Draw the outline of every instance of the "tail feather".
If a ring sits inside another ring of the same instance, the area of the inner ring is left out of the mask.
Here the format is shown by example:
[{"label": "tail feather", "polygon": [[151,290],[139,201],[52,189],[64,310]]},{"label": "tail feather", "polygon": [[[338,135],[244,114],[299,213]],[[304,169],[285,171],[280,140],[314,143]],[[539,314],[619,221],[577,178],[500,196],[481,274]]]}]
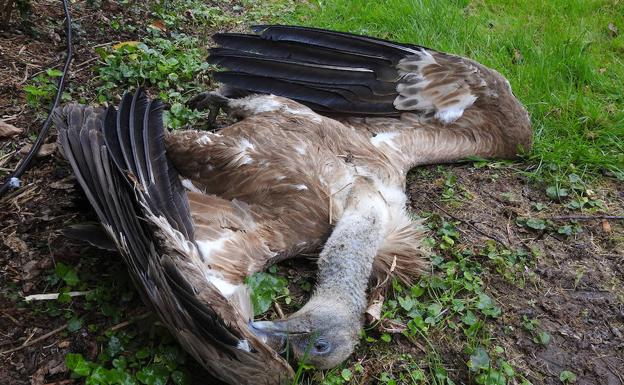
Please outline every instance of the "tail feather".
[{"label": "tail feather", "polygon": [[82,119],[76,121],[75,115],[78,111],[81,115],[83,110],[70,105],[62,108],[57,108],[54,112],[54,117],[55,123],[59,130],[59,142],[64,150],[65,156],[75,171],[75,175],[96,212],[98,218],[110,221],[110,215],[106,212],[100,203],[102,194],[98,192],[93,183],[94,179],[91,172],[91,167],[89,167],[82,150],[80,142],[80,130],[70,129],[70,127],[78,127],[82,126]]}]

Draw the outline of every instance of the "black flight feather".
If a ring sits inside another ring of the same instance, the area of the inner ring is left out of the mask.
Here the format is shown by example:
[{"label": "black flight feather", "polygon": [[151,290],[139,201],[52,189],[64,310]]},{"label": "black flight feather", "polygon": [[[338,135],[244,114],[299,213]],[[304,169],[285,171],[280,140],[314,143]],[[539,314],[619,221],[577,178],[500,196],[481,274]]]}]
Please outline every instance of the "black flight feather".
[{"label": "black flight feather", "polygon": [[[235,348],[240,340],[220,319],[215,311],[196,297],[196,292],[173,263],[161,263],[170,256],[159,256],[156,248],[162,240],[154,231],[158,231],[141,218],[145,216],[145,210],[155,210],[154,214],[176,219],[169,224],[183,233],[190,235],[188,239],[192,241],[193,228],[187,198],[178,176],[166,157],[162,119],[162,104],[158,102],[148,102],[144,95],[125,94],[119,110],[96,111],[84,106],[72,105],[54,110],[55,123],[59,129],[59,142],[77,177],[100,220],[117,240],[134,280],[142,291],[141,296],[157,308],[163,318],[169,321],[169,327],[175,318],[176,327],[197,332],[200,339],[205,339],[217,345]],[[158,308],[165,303],[181,312],[165,314]],[[159,191],[158,202],[153,201],[151,195],[144,194],[149,186],[151,191]]]},{"label": "black flight feather", "polygon": [[396,64],[402,59],[422,52],[423,47],[346,33],[313,28],[274,25],[252,27],[257,34],[223,33],[214,35],[214,40],[220,46],[210,50],[209,62],[220,65],[228,71],[216,73],[215,78],[224,84],[229,95],[242,94],[246,92],[269,93],[299,101],[320,112],[380,116],[397,116],[401,114],[393,105],[398,96],[397,85],[402,79]]},{"label": "black flight feather", "polygon": [[270,93],[293,99],[309,106],[317,111],[332,113],[344,113],[366,115],[376,115],[385,116],[398,115],[399,111],[395,110],[392,103],[369,103],[361,101],[355,102],[350,101],[333,87],[324,87],[320,85],[312,87],[308,84],[299,83],[242,73],[228,71],[214,74],[215,79],[232,87],[259,93]]},{"label": "black flight feather", "polygon": [[381,56],[388,58],[395,64],[401,59],[412,52],[414,48],[389,41],[353,34],[314,28],[294,26],[274,25],[267,25],[265,26],[255,26],[251,28],[265,39],[281,41],[292,41],[332,48],[341,51],[366,55]]}]

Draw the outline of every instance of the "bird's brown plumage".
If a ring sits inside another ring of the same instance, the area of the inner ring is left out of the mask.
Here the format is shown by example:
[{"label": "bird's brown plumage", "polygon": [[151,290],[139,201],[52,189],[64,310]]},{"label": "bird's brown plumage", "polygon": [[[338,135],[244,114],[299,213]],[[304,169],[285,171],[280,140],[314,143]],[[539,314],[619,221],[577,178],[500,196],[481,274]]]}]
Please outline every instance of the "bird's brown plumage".
[{"label": "bird's brown plumage", "polygon": [[[300,27],[264,26],[257,28],[259,35],[222,34],[214,37],[221,47],[213,50],[211,60],[230,69],[216,75],[228,88],[226,95],[251,95],[237,99],[217,98],[240,121],[217,132],[187,131],[163,133],[158,103],[149,101],[140,93],[124,97],[118,112],[111,108],[105,113],[82,106],[67,107],[57,115],[61,144],[102,223],[129,265],[130,271],[146,299],[188,351],[214,375],[230,383],[281,383],[292,376],[292,369],[248,328],[252,312],[243,279],[277,261],[318,250],[330,235],[335,223],[349,235],[348,222],[341,222],[346,209],[356,218],[359,210],[349,206],[363,186],[371,198],[360,203],[377,205],[367,225],[382,232],[378,247],[339,268],[324,261],[323,291],[314,293],[313,306],[354,306],[343,317],[353,323],[336,335],[358,336],[363,296],[360,271],[371,271],[357,263],[373,263],[373,275],[381,281],[391,273],[408,282],[427,266],[421,243],[423,230],[406,211],[405,181],[408,170],[415,165],[456,161],[471,156],[510,158],[531,146],[530,118],[500,74],[471,60],[415,46],[341,33]],[[334,275],[358,281],[338,286],[359,288],[343,298],[326,298],[345,290],[332,290]],[[297,320],[313,328],[324,321],[322,309],[306,306],[306,316]],[[348,355],[356,341],[350,341],[330,361],[316,356],[319,366],[332,366]],[[334,262],[341,256],[342,239],[332,239],[326,254]],[[378,238],[355,231],[362,240]]]},{"label": "bird's brown plumage", "polygon": [[[257,111],[236,111],[239,115],[248,114],[247,118],[216,133],[191,131],[170,134],[166,139],[168,156],[182,176],[191,180],[196,188],[232,202],[227,204],[237,206],[236,214],[232,213],[240,221],[253,225],[253,230],[248,228],[234,229],[207,217],[220,214],[220,210],[206,210],[202,220],[212,221],[215,226],[202,228],[197,226],[199,215],[194,214],[197,239],[227,239],[210,260],[238,283],[247,275],[262,269],[268,264],[303,253],[317,250],[329,233],[332,224],[340,218],[353,176],[361,173],[373,175],[394,194],[400,193],[395,219],[376,262],[376,273],[381,277],[396,263],[397,275],[406,280],[412,278],[424,268],[419,240],[422,232],[403,210],[404,198],[402,191],[408,169],[400,151],[376,146],[371,142],[372,134],[356,125],[345,125],[338,121],[318,115],[308,108],[293,101],[273,96],[256,96],[246,100],[251,106],[275,105],[276,110],[257,113]],[[397,199],[393,196],[387,196],[388,200]]]},{"label": "bird's brown plumage", "polygon": [[224,286],[221,273],[212,269],[206,263],[195,242],[194,228],[185,191],[180,184],[177,173],[168,166],[164,150],[161,105],[157,102],[149,101],[140,90],[134,95],[126,94],[118,111],[111,107],[105,111],[78,105],[69,105],[55,110],[55,122],[59,130],[59,142],[89,200],[99,217],[105,230],[114,242],[127,264],[132,277],[146,303],[150,305],[188,352],[215,376],[230,383],[251,384],[272,384],[288,382],[293,373],[290,367],[272,350],[256,338],[247,325],[251,316],[248,296],[245,288]]}]

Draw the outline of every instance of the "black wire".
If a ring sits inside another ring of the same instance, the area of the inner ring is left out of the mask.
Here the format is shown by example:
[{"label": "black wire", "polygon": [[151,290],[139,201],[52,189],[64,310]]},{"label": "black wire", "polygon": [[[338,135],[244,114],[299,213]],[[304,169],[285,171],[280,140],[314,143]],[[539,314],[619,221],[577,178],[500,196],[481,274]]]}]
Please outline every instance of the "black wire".
[{"label": "black wire", "polygon": [[64,89],[66,76],[71,62],[73,53],[72,40],[71,18],[68,6],[67,0],[62,0],[66,23],[66,29],[67,51],[62,75],[59,80],[56,93],[55,98],[51,106],[50,111],[36,140],[29,152],[23,159],[10,177],[4,182],[0,188],[0,196],[4,195],[11,185],[12,178],[19,178],[28,170],[33,159],[38,152],[44,141],[51,127],[52,113],[60,101]]}]

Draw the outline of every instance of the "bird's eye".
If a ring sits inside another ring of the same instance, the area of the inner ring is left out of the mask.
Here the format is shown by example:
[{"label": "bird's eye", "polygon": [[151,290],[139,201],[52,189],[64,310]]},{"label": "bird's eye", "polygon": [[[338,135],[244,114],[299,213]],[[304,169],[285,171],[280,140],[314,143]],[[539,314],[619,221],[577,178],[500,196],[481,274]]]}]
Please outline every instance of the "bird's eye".
[{"label": "bird's eye", "polygon": [[323,354],[328,352],[330,349],[330,344],[324,341],[319,341],[321,340],[317,341],[313,345],[315,353],[319,354]]}]

